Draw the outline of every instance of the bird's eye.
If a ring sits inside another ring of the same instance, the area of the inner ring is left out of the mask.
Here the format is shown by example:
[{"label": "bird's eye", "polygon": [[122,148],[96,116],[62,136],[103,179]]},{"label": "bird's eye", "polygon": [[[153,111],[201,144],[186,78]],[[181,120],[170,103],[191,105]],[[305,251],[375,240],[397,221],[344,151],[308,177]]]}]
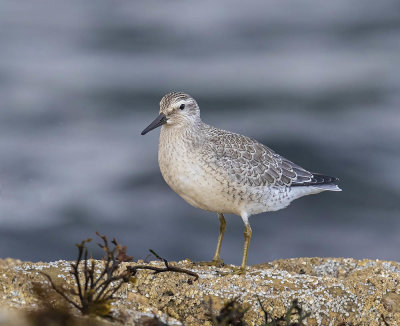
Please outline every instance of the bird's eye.
[{"label": "bird's eye", "polygon": [[180,107],[181,111],[182,110],[185,108],[185,104],[181,104]]}]

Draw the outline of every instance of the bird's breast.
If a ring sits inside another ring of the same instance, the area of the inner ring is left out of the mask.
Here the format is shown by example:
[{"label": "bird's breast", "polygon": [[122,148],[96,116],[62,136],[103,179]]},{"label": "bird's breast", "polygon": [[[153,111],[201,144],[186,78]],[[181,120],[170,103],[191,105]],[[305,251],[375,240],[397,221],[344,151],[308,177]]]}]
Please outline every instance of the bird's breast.
[{"label": "bird's breast", "polygon": [[217,180],[209,168],[200,157],[201,153],[192,147],[181,144],[177,141],[173,142],[160,141],[158,159],[161,172],[167,184],[179,195],[190,204],[198,208],[216,212],[228,212],[226,207],[228,203],[224,195],[221,181]]},{"label": "bird's breast", "polygon": [[192,155],[188,149],[175,143],[174,146],[164,146],[159,148],[159,164],[162,175],[167,183],[175,192],[188,201],[195,200],[197,193],[203,182],[203,172],[201,168],[193,158]]}]

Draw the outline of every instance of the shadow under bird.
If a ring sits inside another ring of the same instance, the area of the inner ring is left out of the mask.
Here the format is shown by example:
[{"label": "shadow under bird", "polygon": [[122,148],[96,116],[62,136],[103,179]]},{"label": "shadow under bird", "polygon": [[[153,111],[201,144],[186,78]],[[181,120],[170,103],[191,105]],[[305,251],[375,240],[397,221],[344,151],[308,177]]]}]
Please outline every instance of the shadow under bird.
[{"label": "shadow under bird", "polygon": [[224,214],[229,213],[241,216],[245,226],[244,237],[244,250],[240,272],[244,272],[246,268],[248,252],[252,231],[248,220],[251,215],[278,210],[286,207],[294,200],[303,196],[328,191],[342,191],[336,184],[337,178],[310,172],[281,156],[266,146],[248,137],[213,127],[203,122],[200,117],[200,110],[198,104],[190,95],[180,92],[174,92],[166,95],[161,99],[159,116],[140,134],[144,135],[155,128],[162,126],[159,141],[158,161],[161,172],[168,185],[187,202],[197,208],[218,213],[220,224],[220,231],[216,250],[212,263],[217,265],[221,263],[220,252],[226,225]]}]

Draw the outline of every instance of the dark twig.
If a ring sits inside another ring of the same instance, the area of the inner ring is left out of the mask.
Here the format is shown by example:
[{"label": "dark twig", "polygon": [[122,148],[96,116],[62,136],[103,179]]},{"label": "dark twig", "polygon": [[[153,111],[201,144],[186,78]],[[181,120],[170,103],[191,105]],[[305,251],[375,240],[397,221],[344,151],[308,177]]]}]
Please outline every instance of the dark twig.
[{"label": "dark twig", "polygon": [[[193,276],[197,281],[198,275],[192,271],[169,265],[168,261],[160,256],[152,250],[149,251],[158,259],[164,262],[166,268],[161,268],[144,265],[129,267],[123,272],[118,272],[120,265],[124,262],[132,261],[133,257],[126,255],[127,248],[119,244],[115,238],[110,243],[105,236],[95,233],[103,241],[97,245],[104,250],[103,266],[99,266],[95,261],[90,259],[86,244],[92,240],[88,239],[76,245],[78,249],[78,256],[75,262],[71,263],[71,269],[70,273],[75,281],[76,290],[73,288],[68,290],[55,284],[49,274],[42,273],[50,282],[51,287],[69,303],[81,311],[82,315],[95,315],[106,318],[115,319],[111,314],[111,304],[114,299],[114,295],[119,291],[124,283],[128,283],[132,280],[131,276],[134,276],[139,269],[146,269],[153,270],[155,274],[163,272],[171,272],[184,273]],[[95,272],[96,267],[100,267],[100,272],[97,276]]]},{"label": "dark twig", "polygon": [[60,295],[69,303],[76,307],[77,309],[81,310],[81,307],[69,298],[63,291],[64,290],[59,289],[54,283],[51,277],[47,274],[43,272],[39,272],[43,275],[48,279],[53,289]]},{"label": "dark twig", "polygon": [[213,313],[212,301],[210,297],[209,302],[209,313],[206,315],[213,326],[247,326],[247,324],[244,320],[244,316],[250,307],[245,308],[238,302],[237,298],[231,300],[225,303],[221,310],[220,310],[218,314]]},{"label": "dark twig", "polygon": [[[310,315],[310,313],[303,313],[303,309],[299,304],[297,299],[293,300],[291,305],[284,315],[280,317],[276,318],[271,317],[271,321],[269,321],[270,317],[268,313],[265,309],[258,296],[257,298],[258,302],[264,314],[265,320],[265,324],[262,325],[265,326],[302,326],[304,325],[303,321],[307,319]],[[298,322],[291,322],[291,318],[294,314],[298,316]]]},{"label": "dark twig", "polygon": [[269,314],[264,307],[258,295],[257,296],[257,300],[264,314],[265,322],[265,324],[268,324],[269,316]]},{"label": "dark twig", "polygon": [[199,277],[197,273],[191,271],[186,269],[174,266],[171,266],[167,260],[167,259],[160,257],[154,250],[150,249],[149,251],[158,259],[164,262],[165,266],[164,268],[156,267],[154,266],[144,265],[128,266],[127,269],[131,275],[135,276],[138,270],[142,269],[153,270],[155,275],[156,274],[164,272],[174,272],[187,274],[194,277],[197,281]]},{"label": "dark twig", "polygon": [[105,251],[104,264],[99,275],[95,275],[96,262],[92,260],[89,264],[89,255],[86,245],[91,239],[84,240],[79,244],[77,244],[78,252],[78,256],[75,262],[71,264],[71,274],[75,280],[75,284],[78,290],[77,292],[72,289],[68,292],[64,289],[55,285],[51,278],[48,274],[42,273],[48,278],[53,289],[69,303],[78,309],[85,315],[97,315],[103,317],[112,318],[111,313],[111,303],[114,299],[114,295],[121,287],[123,283],[129,282],[129,278],[126,271],[118,274],[119,267],[121,263],[130,261],[134,258],[126,255],[126,246],[122,247],[114,238],[112,242],[113,248],[111,249],[106,237],[96,233],[103,241],[98,245]]},{"label": "dark twig", "polygon": [[385,317],[382,313],[381,316],[383,322],[385,326],[390,326],[388,322],[387,322]]}]

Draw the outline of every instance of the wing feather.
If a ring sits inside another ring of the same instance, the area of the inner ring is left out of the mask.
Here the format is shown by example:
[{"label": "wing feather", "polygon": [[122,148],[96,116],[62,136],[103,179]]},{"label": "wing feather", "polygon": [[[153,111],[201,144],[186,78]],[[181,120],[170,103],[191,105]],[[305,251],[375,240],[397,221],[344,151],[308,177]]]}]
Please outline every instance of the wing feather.
[{"label": "wing feather", "polygon": [[207,131],[208,140],[205,144],[204,156],[209,164],[215,165],[218,170],[226,171],[226,177],[235,182],[240,184],[252,186],[304,186],[331,183],[338,180],[336,178],[323,176],[318,174],[314,174],[306,170],[276,153],[266,146],[248,137],[213,128]]}]

